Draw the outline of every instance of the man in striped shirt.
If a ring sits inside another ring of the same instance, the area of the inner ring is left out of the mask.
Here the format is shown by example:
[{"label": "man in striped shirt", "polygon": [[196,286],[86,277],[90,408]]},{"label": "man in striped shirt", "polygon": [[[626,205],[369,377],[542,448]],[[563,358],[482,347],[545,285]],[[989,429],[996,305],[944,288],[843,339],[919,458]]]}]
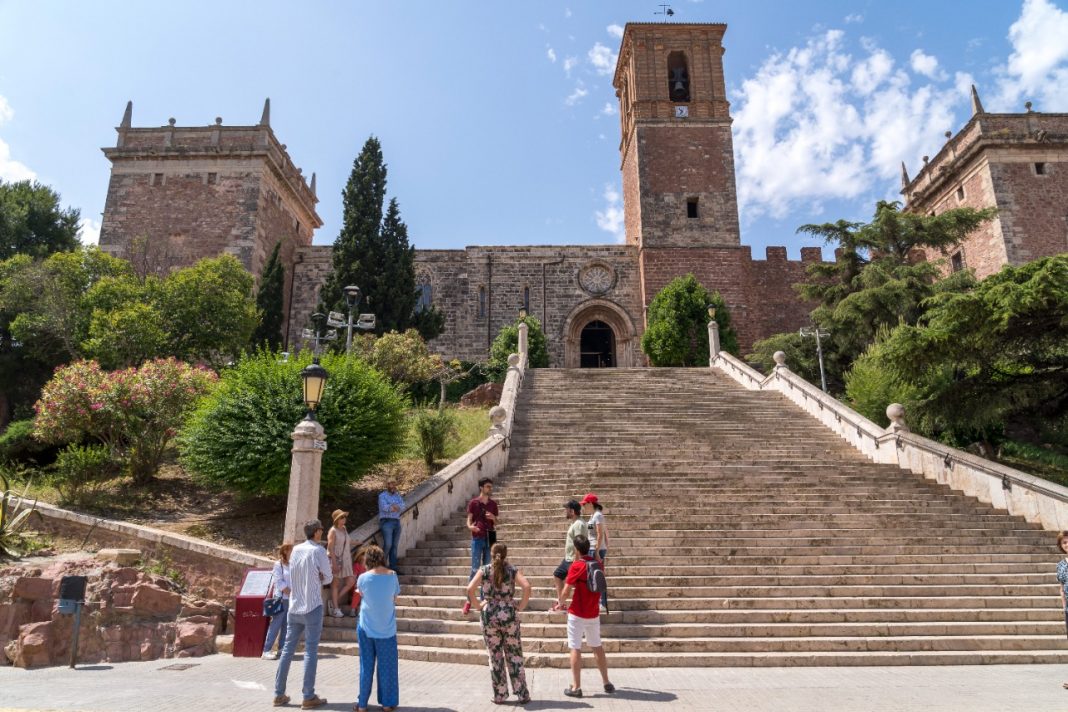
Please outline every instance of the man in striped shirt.
[{"label": "man in striped shirt", "polygon": [[317,667],[317,654],[323,627],[323,611],[322,586],[330,584],[333,578],[329,561],[325,548],[321,545],[323,526],[317,519],[305,523],[304,530],[307,541],[294,547],[290,557],[291,592],[285,644],[276,674],[274,706],[284,706],[291,700],[285,693],[289,668],[300,638],[305,637],[303,692],[302,709],[312,709],[325,705],[327,701],[315,694],[314,689]]}]

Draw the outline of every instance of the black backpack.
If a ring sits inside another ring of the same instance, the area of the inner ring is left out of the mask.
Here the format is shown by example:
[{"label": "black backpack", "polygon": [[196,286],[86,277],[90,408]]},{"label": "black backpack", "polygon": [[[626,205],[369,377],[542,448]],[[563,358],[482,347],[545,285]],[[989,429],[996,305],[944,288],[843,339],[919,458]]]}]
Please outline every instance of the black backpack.
[{"label": "black backpack", "polygon": [[599,594],[607,590],[607,581],[601,564],[595,560],[592,559],[585,561],[586,569],[586,583],[587,587],[591,592]]}]

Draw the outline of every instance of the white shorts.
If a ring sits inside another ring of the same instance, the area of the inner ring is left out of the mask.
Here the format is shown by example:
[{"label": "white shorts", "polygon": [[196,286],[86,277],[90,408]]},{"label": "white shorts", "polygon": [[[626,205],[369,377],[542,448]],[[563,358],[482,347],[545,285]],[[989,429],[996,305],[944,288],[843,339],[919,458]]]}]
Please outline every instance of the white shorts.
[{"label": "white shorts", "polygon": [[600,635],[600,617],[587,619],[578,617],[573,614],[569,613],[567,623],[568,649],[581,650],[583,636],[585,636],[586,642],[592,649],[602,646]]}]

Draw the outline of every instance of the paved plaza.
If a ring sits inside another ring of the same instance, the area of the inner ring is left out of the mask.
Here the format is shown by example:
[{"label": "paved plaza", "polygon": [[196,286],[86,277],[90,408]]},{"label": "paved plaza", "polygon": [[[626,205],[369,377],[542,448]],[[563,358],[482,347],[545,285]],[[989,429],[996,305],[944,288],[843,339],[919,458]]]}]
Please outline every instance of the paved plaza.
[{"label": "paved plaza", "polygon": [[[593,694],[577,701],[561,695],[570,678],[566,670],[542,668],[527,670],[533,701],[525,707],[491,704],[489,669],[474,666],[401,660],[401,710],[412,712],[474,712],[499,709],[639,711],[650,710],[699,710],[703,712],[845,712],[884,711],[1041,712],[1068,709],[1068,691],[1060,686],[1068,677],[1068,669],[1054,665],[797,668],[620,669],[611,672],[617,693],[602,694],[596,670],[584,670],[584,690]],[[64,667],[30,670],[0,667],[0,710],[40,710],[130,712],[184,710],[238,711],[271,709],[274,662],[216,655],[205,658],[91,665],[74,670]],[[357,658],[325,656],[320,659],[317,692],[329,700],[326,710],[351,710],[356,696]],[[296,660],[290,675],[289,695],[300,700],[301,663]]]}]

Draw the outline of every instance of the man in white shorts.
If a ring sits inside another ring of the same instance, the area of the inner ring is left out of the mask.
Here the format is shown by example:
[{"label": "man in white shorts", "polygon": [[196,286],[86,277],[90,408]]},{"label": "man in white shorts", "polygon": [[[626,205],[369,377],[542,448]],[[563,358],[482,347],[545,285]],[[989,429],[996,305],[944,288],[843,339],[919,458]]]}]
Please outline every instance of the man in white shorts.
[{"label": "man in white shorts", "polygon": [[574,536],[573,543],[580,556],[570,565],[563,589],[553,607],[554,611],[562,610],[569,594],[573,593],[568,609],[567,635],[573,684],[563,692],[567,697],[583,697],[581,686],[581,652],[583,636],[593,652],[602,678],[605,692],[610,693],[615,691],[614,685],[609,681],[606,656],[600,637],[600,626],[599,611],[600,595],[587,586],[587,561],[595,561],[589,554],[590,542],[585,535]]}]

